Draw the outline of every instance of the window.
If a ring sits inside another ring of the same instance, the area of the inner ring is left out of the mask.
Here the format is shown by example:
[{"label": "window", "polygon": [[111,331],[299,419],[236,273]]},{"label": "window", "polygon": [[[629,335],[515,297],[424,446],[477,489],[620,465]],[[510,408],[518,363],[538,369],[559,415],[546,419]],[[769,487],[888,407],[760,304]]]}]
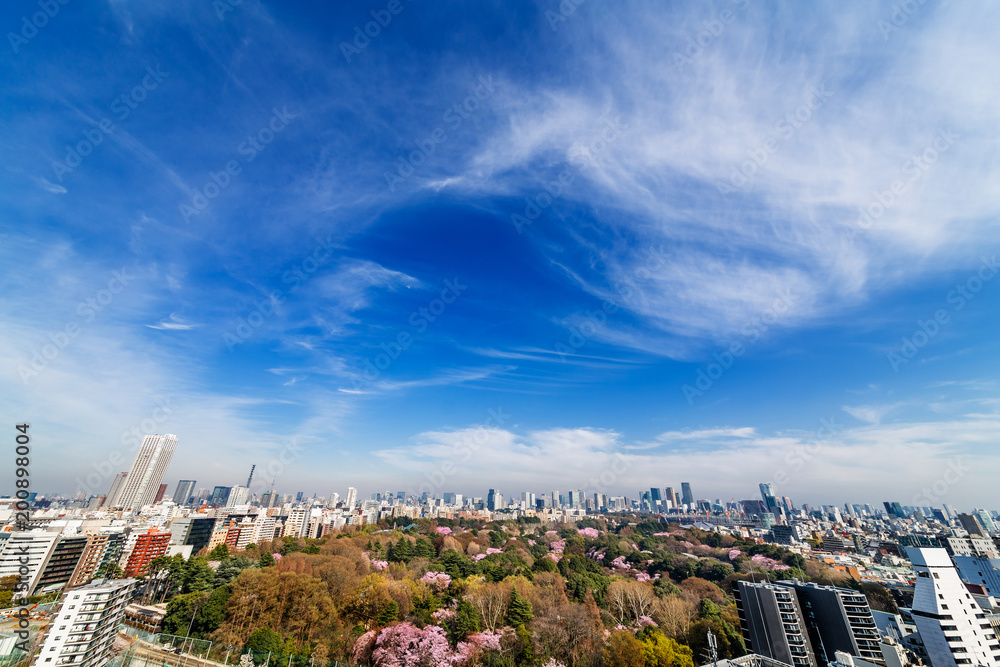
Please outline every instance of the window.
[{"label": "window", "polygon": [[939,579],[940,578],[938,573],[934,572],[933,575],[935,579]]}]

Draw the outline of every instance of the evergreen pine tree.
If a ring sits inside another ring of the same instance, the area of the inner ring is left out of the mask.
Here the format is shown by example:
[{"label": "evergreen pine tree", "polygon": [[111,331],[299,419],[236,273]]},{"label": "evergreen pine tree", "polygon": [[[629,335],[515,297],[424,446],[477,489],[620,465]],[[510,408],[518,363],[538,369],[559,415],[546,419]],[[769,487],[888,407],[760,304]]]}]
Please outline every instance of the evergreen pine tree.
[{"label": "evergreen pine tree", "polygon": [[512,590],[510,604],[508,610],[507,620],[509,625],[516,628],[524,624],[533,619],[532,607],[529,601],[525,598],[519,595],[515,586]]},{"label": "evergreen pine tree", "polygon": [[381,611],[377,617],[377,624],[381,626],[386,626],[398,619],[399,611],[398,604],[393,600]]},{"label": "evergreen pine tree", "polygon": [[463,640],[470,634],[480,632],[480,620],[478,612],[474,606],[466,599],[461,599],[456,609],[456,615],[453,628],[452,637],[453,644]]}]

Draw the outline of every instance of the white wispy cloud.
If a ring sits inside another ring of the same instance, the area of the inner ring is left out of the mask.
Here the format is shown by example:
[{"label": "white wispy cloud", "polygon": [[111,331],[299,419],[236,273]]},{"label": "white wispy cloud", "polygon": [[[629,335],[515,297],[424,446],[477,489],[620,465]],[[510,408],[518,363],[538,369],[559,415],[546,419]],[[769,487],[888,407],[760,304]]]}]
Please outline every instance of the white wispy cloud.
[{"label": "white wispy cloud", "polygon": [[[582,273],[585,289],[600,298],[615,298],[649,328],[632,332],[616,321],[601,330],[602,340],[672,356],[686,356],[687,345],[669,344],[657,331],[683,338],[718,340],[737,337],[747,324],[769,313],[780,294],[789,293],[793,303],[770,328],[794,327],[835,316],[923,275],[938,273],[965,261],[983,245],[1000,242],[996,216],[1000,198],[994,155],[1000,143],[991,127],[1000,107],[977,63],[1000,55],[986,18],[996,19],[997,8],[950,5],[921,8],[932,20],[913,22],[892,35],[890,50],[877,26],[879,8],[854,5],[849,13],[830,3],[810,7],[818,15],[810,22],[776,16],[764,6],[751,6],[691,63],[679,69],[672,60],[700,21],[712,17],[711,4],[665,12],[627,2],[607,10],[592,8],[587,15],[603,27],[595,33],[587,20],[560,26],[567,53],[575,53],[573,81],[555,90],[521,82],[500,93],[510,122],[497,126],[462,175],[469,190],[503,193],[547,180],[567,165],[576,178],[561,202],[581,202],[610,213],[602,221],[638,242],[599,246],[594,250],[600,270]],[[907,181],[906,189],[868,229],[857,228],[858,207],[868,207],[897,180]],[[807,61],[790,57],[766,38],[785,19],[787,38],[810,54]],[[669,248],[668,260],[635,280],[650,245]],[[620,118],[628,129],[603,144],[599,137],[609,118]],[[731,175],[749,163],[753,175],[744,187],[732,184]],[[587,150],[598,157],[589,166],[574,168],[573,157]],[[752,159],[771,138],[778,144],[757,166]],[[629,278],[636,284],[625,296],[613,287]],[[812,100],[804,121],[786,121]],[[938,152],[933,145],[944,134],[951,143]],[[906,162],[914,156],[929,156],[917,167]],[[726,183],[734,192],[720,194],[718,184]]]},{"label": "white wispy cloud", "polygon": [[188,330],[196,328],[200,326],[199,324],[188,323],[178,317],[175,313],[171,313],[167,319],[161,320],[157,325],[145,325],[149,328],[163,330]]}]

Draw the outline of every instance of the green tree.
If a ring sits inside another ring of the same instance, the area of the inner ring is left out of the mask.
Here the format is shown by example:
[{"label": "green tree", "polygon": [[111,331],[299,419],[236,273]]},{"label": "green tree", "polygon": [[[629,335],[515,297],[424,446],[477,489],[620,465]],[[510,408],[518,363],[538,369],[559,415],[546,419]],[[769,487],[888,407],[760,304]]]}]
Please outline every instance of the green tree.
[{"label": "green tree", "polygon": [[220,586],[211,592],[202,607],[196,619],[196,625],[201,633],[206,636],[220,627],[225,620],[227,608],[230,596],[230,588],[226,586]]},{"label": "green tree", "polygon": [[221,561],[229,556],[229,552],[228,545],[224,543],[221,543],[211,550],[207,556],[208,560],[215,561]]},{"label": "green tree", "polygon": [[98,568],[94,576],[96,578],[103,578],[118,579],[123,578],[124,572],[117,562],[112,561],[108,561]]},{"label": "green tree", "polygon": [[456,610],[456,616],[452,627],[451,638],[453,644],[463,640],[470,634],[479,632],[481,627],[480,618],[478,611],[468,600],[464,598],[460,600]]},{"label": "green tree", "polygon": [[557,565],[552,559],[544,557],[540,557],[535,559],[532,569],[536,572],[554,572],[558,571]]},{"label": "green tree", "polygon": [[515,587],[512,587],[511,597],[508,609],[507,620],[509,625],[515,628],[528,622],[534,618],[532,607],[529,601],[520,595]]},{"label": "green tree", "polygon": [[260,652],[283,653],[284,645],[281,634],[269,628],[263,627],[255,630],[251,633],[245,645],[246,649]]},{"label": "green tree", "polygon": [[245,556],[237,556],[224,559],[220,564],[215,572],[214,584],[216,587],[227,584],[237,577],[244,570],[258,566],[256,561],[251,560]]},{"label": "green tree", "polygon": [[212,589],[216,572],[208,565],[207,558],[191,558],[186,564],[181,573],[181,589],[182,593],[187,593]]},{"label": "green tree", "polygon": [[380,626],[386,626],[398,620],[399,612],[399,606],[393,599],[378,615],[375,622]]},{"label": "green tree", "polygon": [[531,665],[535,664],[532,637],[531,632],[527,630],[525,626],[522,624],[517,626],[516,631],[516,636],[517,642],[514,648],[514,654],[515,664],[520,665]]},{"label": "green tree", "polygon": [[413,548],[409,540],[404,537],[400,537],[398,541],[390,547],[387,559],[392,562],[399,562],[408,563],[413,557]]},{"label": "green tree", "polygon": [[167,608],[163,623],[164,632],[171,635],[184,636],[188,635],[188,628],[191,627],[191,636],[201,637],[201,628],[195,626],[196,614],[202,607],[207,600],[209,596],[201,591],[176,596],[167,604]]},{"label": "green tree", "polygon": [[276,562],[271,552],[267,551],[263,551],[260,556],[258,562],[258,567],[262,568],[274,566]]},{"label": "green tree", "polygon": [[434,548],[430,541],[422,536],[417,538],[414,547],[414,556],[416,557],[432,559],[435,557],[436,553]]}]

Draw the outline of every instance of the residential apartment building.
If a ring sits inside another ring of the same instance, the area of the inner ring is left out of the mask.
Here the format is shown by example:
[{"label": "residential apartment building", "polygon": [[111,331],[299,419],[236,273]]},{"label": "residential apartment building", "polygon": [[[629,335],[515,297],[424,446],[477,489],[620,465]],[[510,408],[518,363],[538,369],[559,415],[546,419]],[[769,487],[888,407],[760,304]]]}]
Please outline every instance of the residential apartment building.
[{"label": "residential apartment building", "polygon": [[913,603],[911,613],[928,656],[933,667],[956,667],[960,665],[1000,665],[1000,644],[986,616],[962,582],[946,550],[942,549],[908,547],[907,552],[916,574]]},{"label": "residential apartment building", "polygon": [[124,575],[128,577],[134,577],[143,574],[150,563],[155,559],[166,554],[170,545],[171,535],[170,531],[161,531],[154,527],[149,529],[144,533],[134,533],[129,536],[131,548],[126,555],[122,555]]},{"label": "residential apartment building", "polygon": [[946,539],[944,545],[948,552],[953,556],[966,556],[988,558],[1000,558],[1000,552],[992,540],[987,537],[955,537],[953,536]]},{"label": "residential apartment building", "polygon": [[883,662],[879,633],[870,607],[864,594],[855,590],[795,581],[781,581],[776,584],[794,589],[805,614],[807,627],[821,663],[835,662],[835,653],[839,651],[873,662]]},{"label": "residential apartment building", "polygon": [[59,612],[54,616],[33,665],[72,665],[76,667],[98,667],[106,664],[110,658],[117,629],[136,582],[132,579],[118,580],[97,580],[83,587],[71,589],[63,598]]},{"label": "residential apartment building", "polygon": [[88,536],[74,536],[70,537],[60,537],[52,550],[38,579],[36,587],[37,594],[52,592],[62,589],[70,582],[85,551],[89,540]]},{"label": "residential apartment building", "polygon": [[67,587],[74,588],[87,584],[108,560],[109,551],[114,551],[116,546],[119,550],[124,542],[124,533],[101,533],[88,536],[88,541],[70,581]]},{"label": "residential apartment building", "polygon": [[983,586],[988,595],[1000,598],[1000,559],[994,559],[969,556],[954,556],[952,559],[963,581],[970,584]]},{"label": "residential apartment building", "polygon": [[[39,580],[52,553],[60,540],[60,534],[36,530],[34,531],[12,532],[0,550],[0,578],[11,576],[19,576],[22,583],[26,584],[26,590],[20,591],[14,596],[17,598],[34,596]],[[21,568],[28,568],[26,572]]]},{"label": "residential apartment building", "polygon": [[818,667],[818,662],[808,634],[805,616],[794,590],[774,584],[739,581],[734,588],[741,625],[748,650],[761,655],[795,667]]},{"label": "residential apartment building", "polygon": [[739,581],[736,588],[737,603],[745,640],[752,651],[776,660],[803,667],[829,665],[836,661],[837,651],[875,663],[884,662],[879,632],[870,608],[864,595],[854,590],[797,581],[782,581],[771,583],[758,583]]}]

